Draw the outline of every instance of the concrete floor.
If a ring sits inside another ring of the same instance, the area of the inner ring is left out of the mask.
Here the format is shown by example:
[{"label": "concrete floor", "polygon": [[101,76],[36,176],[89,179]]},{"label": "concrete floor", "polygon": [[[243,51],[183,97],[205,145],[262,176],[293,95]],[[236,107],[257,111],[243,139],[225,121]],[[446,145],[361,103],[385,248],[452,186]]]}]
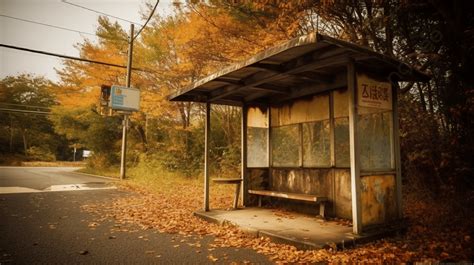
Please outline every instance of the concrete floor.
[{"label": "concrete floor", "polygon": [[235,225],[247,232],[256,236],[268,236],[275,242],[293,245],[300,249],[318,249],[334,245],[335,244],[339,247],[343,247],[347,245],[351,245],[362,237],[352,234],[352,227],[340,224],[333,221],[326,221],[319,218],[292,212],[283,212],[273,209],[251,207],[242,209],[232,210],[212,210],[208,212],[201,211],[195,212],[195,215],[209,221],[221,224],[226,223],[230,223]]}]

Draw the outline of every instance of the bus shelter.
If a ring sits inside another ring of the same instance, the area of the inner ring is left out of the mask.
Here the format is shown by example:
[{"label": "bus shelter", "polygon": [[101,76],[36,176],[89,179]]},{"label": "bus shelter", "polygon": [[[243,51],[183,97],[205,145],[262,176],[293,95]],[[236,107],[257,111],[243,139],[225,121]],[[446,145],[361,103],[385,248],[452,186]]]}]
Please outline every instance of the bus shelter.
[{"label": "bus shelter", "polygon": [[312,34],[296,38],[264,51],[247,60],[230,66],[170,95],[170,100],[206,103],[204,186],[204,210],[209,212],[209,140],[211,103],[238,106],[242,107],[241,133],[242,137],[241,156],[241,188],[242,204],[246,207],[259,205],[263,202],[275,201],[301,211],[314,212],[326,216],[352,219],[354,233],[358,234],[367,229],[397,222],[402,216],[402,189],[397,100],[399,91],[398,84],[404,81],[425,81],[429,78],[423,73],[400,61],[358,45],[319,34]]}]

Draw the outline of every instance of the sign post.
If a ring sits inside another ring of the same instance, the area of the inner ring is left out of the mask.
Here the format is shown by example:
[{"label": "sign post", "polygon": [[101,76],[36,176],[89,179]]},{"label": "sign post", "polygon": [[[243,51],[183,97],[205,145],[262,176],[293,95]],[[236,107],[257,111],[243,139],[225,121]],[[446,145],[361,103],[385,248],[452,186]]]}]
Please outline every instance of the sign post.
[{"label": "sign post", "polygon": [[[128,117],[129,113],[124,113],[123,118],[122,141],[122,154],[120,157],[120,180],[125,179],[125,170],[126,166],[125,164],[126,160],[127,146],[127,137]],[[127,71],[127,75],[126,84],[127,88],[130,88],[130,82],[132,71],[132,66],[133,44],[133,29],[134,25],[130,23],[130,39],[128,43],[128,50]],[[118,103],[122,103],[122,106],[126,102],[124,96],[118,98],[123,98],[123,102],[115,102]],[[113,96],[111,97],[112,103],[112,109],[113,107]],[[140,96],[138,96],[138,102],[140,102]],[[137,94],[140,95],[140,93]]]}]

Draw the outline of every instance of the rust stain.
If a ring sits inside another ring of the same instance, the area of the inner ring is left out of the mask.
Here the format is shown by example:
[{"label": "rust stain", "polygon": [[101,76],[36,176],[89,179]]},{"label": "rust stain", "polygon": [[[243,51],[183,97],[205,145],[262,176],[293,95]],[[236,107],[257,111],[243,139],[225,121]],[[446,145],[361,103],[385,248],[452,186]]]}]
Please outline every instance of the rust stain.
[{"label": "rust stain", "polygon": [[395,180],[395,175],[374,175],[372,176],[365,176],[361,177],[361,199],[362,221],[363,226],[367,226],[379,224],[395,220],[396,216]]}]

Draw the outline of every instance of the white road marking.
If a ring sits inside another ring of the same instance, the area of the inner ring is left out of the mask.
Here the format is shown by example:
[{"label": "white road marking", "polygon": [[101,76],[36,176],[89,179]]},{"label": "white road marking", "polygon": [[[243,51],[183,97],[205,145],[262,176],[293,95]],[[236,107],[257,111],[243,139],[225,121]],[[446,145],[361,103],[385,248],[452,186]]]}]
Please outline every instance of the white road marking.
[{"label": "white road marking", "polygon": [[23,187],[0,187],[0,194],[20,193],[31,193],[40,192],[42,191],[34,189]]},{"label": "white road marking", "polygon": [[48,192],[67,191],[90,190],[97,190],[116,189],[116,187],[115,186],[93,187],[88,186],[88,184],[68,184],[66,185],[54,185],[47,188],[43,190],[40,190],[23,187],[0,187],[0,194],[4,194],[25,193],[29,193]]}]

